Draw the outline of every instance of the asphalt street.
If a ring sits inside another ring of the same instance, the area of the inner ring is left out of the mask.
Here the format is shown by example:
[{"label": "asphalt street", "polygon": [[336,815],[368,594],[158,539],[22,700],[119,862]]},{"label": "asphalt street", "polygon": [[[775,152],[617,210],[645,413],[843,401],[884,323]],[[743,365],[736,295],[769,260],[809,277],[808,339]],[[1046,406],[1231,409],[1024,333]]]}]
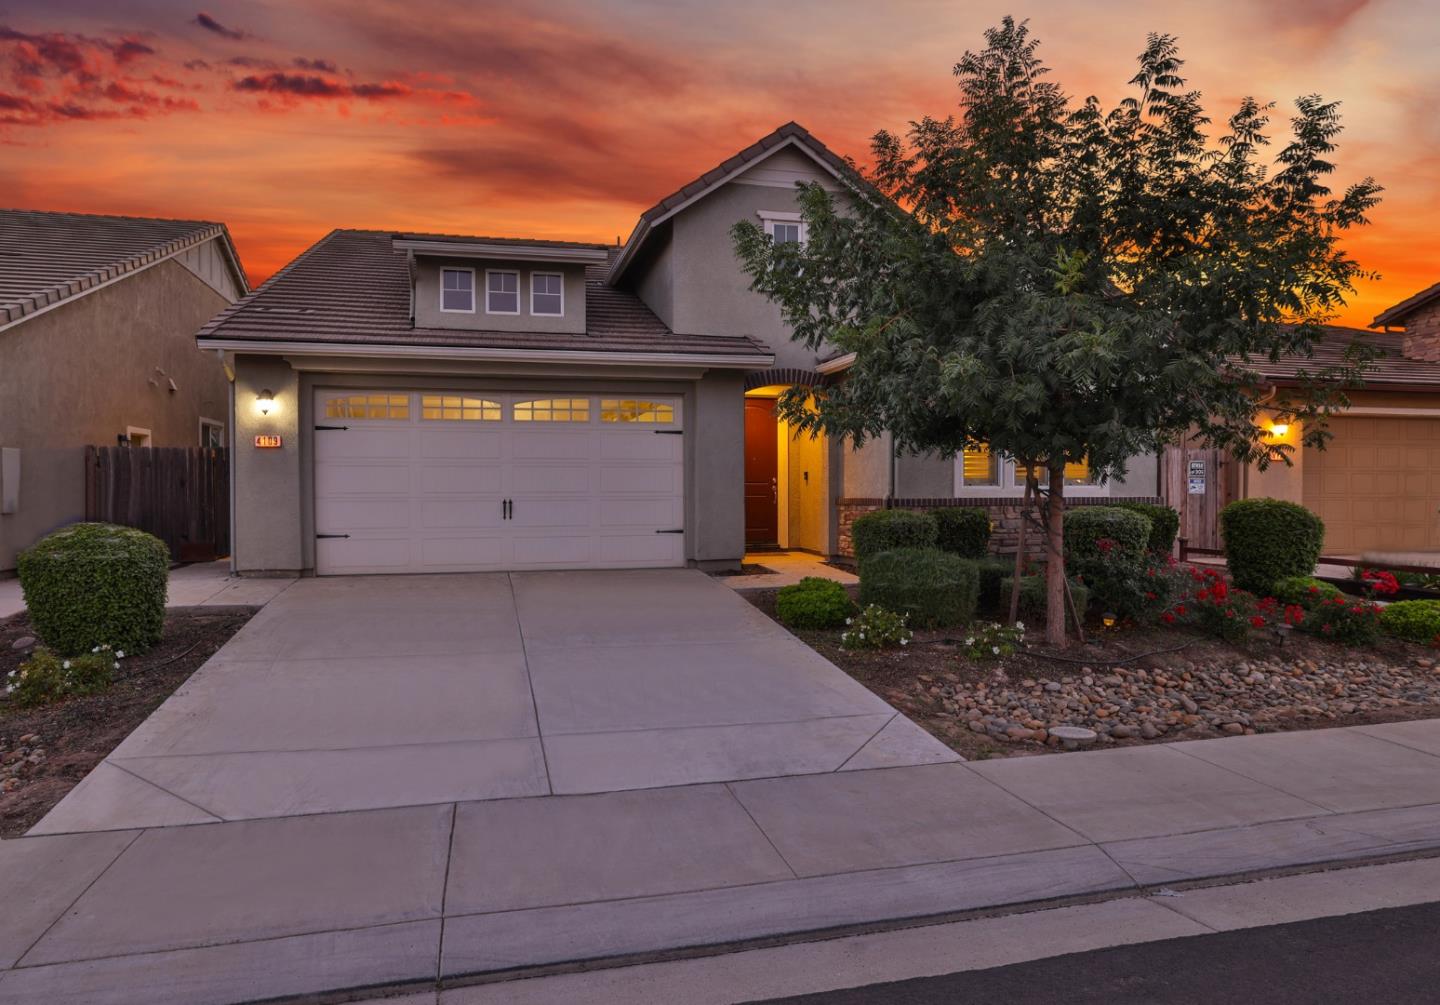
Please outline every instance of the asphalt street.
[{"label": "asphalt street", "polygon": [[1440,994],[1440,903],[1404,907],[1058,956],[1010,966],[866,986],[846,990],[769,1000],[770,1005],[949,1005],[974,1002],[1032,1003],[1169,1005],[1264,1002],[1268,1005],[1311,1005],[1334,1002],[1435,1003]]}]

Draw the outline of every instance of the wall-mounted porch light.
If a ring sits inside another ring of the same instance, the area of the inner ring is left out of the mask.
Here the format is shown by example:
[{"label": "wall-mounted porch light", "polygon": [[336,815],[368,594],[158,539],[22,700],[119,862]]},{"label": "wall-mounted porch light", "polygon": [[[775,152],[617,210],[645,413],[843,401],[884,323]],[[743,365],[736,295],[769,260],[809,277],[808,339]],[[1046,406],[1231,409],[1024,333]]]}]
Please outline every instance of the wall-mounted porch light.
[{"label": "wall-mounted porch light", "polygon": [[1273,437],[1280,438],[1284,437],[1289,432],[1289,425],[1285,423],[1268,423],[1267,433]]},{"label": "wall-mounted porch light", "polygon": [[256,407],[261,416],[267,416],[276,408],[276,403],[274,395],[272,391],[268,389],[262,389],[256,397]]}]

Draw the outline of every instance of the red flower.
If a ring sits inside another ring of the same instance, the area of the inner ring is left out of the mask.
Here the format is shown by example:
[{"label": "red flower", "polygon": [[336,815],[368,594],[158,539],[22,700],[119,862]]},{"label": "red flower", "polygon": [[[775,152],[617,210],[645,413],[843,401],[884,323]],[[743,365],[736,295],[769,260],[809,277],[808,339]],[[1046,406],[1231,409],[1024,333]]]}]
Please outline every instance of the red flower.
[{"label": "red flower", "polygon": [[1153,592],[1147,591],[1145,595],[1146,599],[1152,601],[1157,599],[1157,595]]},{"label": "red flower", "polygon": [[[1161,616],[1162,621],[1167,624],[1173,624],[1175,620],[1175,615],[1169,612],[1165,612]],[[1437,644],[1440,644],[1440,635],[1437,635]]]},{"label": "red flower", "polygon": [[1186,612],[1186,607],[1182,604],[1183,605],[1178,605],[1175,609],[1175,614],[1179,616],[1183,616]]},{"label": "red flower", "polygon": [[1252,616],[1250,620],[1251,625],[1256,628],[1263,628],[1266,623],[1264,618],[1259,616]]},{"label": "red flower", "polygon": [[1286,623],[1293,626],[1298,625],[1303,622],[1304,616],[1304,609],[1298,605],[1289,605],[1285,608],[1284,617]]}]

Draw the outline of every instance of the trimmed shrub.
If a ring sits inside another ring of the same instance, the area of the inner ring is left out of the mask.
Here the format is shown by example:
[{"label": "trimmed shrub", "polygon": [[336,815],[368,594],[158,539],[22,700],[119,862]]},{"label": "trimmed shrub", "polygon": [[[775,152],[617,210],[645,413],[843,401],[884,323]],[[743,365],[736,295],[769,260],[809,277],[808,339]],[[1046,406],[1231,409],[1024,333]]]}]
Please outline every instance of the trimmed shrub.
[{"label": "trimmed shrub", "polygon": [[1150,520],[1145,516],[1128,509],[1108,505],[1079,507],[1065,513],[1063,530],[1066,565],[1104,561],[1108,563],[1121,562],[1140,568],[1144,561],[1152,528]]},{"label": "trimmed shrub", "polygon": [[[1022,619],[1029,618],[1038,621],[1045,617],[1046,609],[1046,589],[1045,576],[1041,574],[1023,576],[1021,581],[1019,609]],[[1085,585],[1072,579],[1070,583],[1070,589],[1076,607],[1083,619],[1089,600],[1089,592]],[[1002,596],[1008,597],[1013,587],[1013,575],[1003,580],[1001,586]],[[1067,621],[1073,626],[1073,619],[1067,616]]]},{"label": "trimmed shrub", "polygon": [[789,627],[803,629],[825,629],[842,626],[855,609],[845,588],[839,583],[822,577],[805,577],[799,583],[782,588],[777,594],[776,611],[780,621]]},{"label": "trimmed shrub", "polygon": [[168,548],[156,537],[135,529],[100,523],[78,523],[54,532],[20,554],[17,563],[24,598],[37,634],[53,651],[63,657],[86,653],[105,644],[130,653],[142,652],[161,640],[164,619],[169,561]]},{"label": "trimmed shrub", "polygon": [[1067,572],[1083,582],[1096,602],[1105,609],[1122,617],[1139,619],[1150,613],[1154,604],[1150,597],[1156,591],[1146,568],[1151,527],[1149,519],[1142,514],[1113,506],[1089,506],[1065,514],[1064,533]]},{"label": "trimmed shrub", "polygon": [[1344,592],[1333,584],[1307,576],[1290,576],[1277,581],[1269,593],[1285,605],[1298,605],[1307,610],[1312,609],[1324,601],[1344,596]]},{"label": "trimmed shrub", "polygon": [[1178,511],[1169,506],[1136,502],[1117,501],[1108,505],[1112,508],[1118,508],[1141,514],[1150,520],[1151,526],[1147,549],[1152,553],[1164,555],[1170,554],[1178,534],[1180,519]]},{"label": "trimmed shrub", "polygon": [[942,550],[970,559],[982,559],[987,557],[992,530],[990,515],[987,508],[973,506],[957,506],[933,509],[928,512],[937,526],[936,546]]},{"label": "trimmed shrub", "polygon": [[1355,646],[1371,646],[1378,640],[1381,628],[1381,607],[1369,601],[1345,597],[1338,597],[1320,603],[1307,613],[1300,625],[1301,629],[1343,644]]},{"label": "trimmed shrub", "polygon": [[867,558],[860,571],[860,602],[862,606],[877,605],[891,611],[908,615],[910,624],[919,627],[933,627],[966,624],[973,618],[978,597],[979,573],[975,563],[934,548],[902,548],[878,553]]},{"label": "trimmed shrub", "polygon": [[1324,537],[1324,524],[1317,516],[1298,504],[1275,499],[1257,498],[1236,501],[1221,509],[1220,520],[1228,569],[1237,586],[1260,595],[1270,594],[1280,580],[1294,576],[1311,576],[1320,556]]},{"label": "trimmed shrub", "polygon": [[1380,627],[1386,634],[1412,642],[1440,646],[1440,600],[1408,600],[1390,603],[1380,612]]},{"label": "trimmed shrub", "polygon": [[1008,616],[1009,592],[1002,590],[1002,581],[1013,577],[1015,566],[1013,558],[989,557],[975,562],[979,575],[979,594],[977,610],[992,612],[1004,611]]},{"label": "trimmed shrub", "polygon": [[904,548],[933,548],[936,542],[937,530],[935,520],[928,514],[910,510],[890,509],[870,512],[855,518],[851,530],[854,553],[857,564],[862,564],[870,557],[879,553]]}]

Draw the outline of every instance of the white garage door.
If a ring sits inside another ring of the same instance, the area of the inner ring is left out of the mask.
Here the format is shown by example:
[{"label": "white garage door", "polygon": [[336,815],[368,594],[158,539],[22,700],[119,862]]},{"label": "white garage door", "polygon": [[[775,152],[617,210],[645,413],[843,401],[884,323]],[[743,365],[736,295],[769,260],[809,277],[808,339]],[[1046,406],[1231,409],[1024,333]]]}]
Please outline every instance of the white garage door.
[{"label": "white garage door", "polygon": [[679,566],[683,564],[683,451],[681,399],[648,395],[543,394],[321,390],[314,401],[316,572],[332,574]]}]

